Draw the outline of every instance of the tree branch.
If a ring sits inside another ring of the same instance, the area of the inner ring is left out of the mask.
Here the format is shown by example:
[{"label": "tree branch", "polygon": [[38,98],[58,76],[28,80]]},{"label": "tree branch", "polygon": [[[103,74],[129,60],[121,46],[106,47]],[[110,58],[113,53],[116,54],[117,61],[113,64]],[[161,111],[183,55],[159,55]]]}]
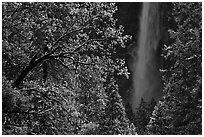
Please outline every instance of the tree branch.
[{"label": "tree branch", "polygon": [[68,65],[64,64],[60,59],[52,58],[58,62],[64,67],[68,69],[70,69],[69,66],[73,64],[73,62]]},{"label": "tree branch", "polygon": [[91,39],[85,42],[81,45],[74,49],[72,52],[75,52],[81,48],[81,47],[90,42],[97,41],[104,41],[106,39]]},{"label": "tree branch", "polygon": [[[73,26],[76,22],[79,19],[77,19],[71,23],[70,27],[65,31],[65,33],[62,34],[62,36],[59,37],[59,38],[54,42],[53,47],[58,44],[57,43],[66,36],[70,34],[68,33]],[[68,34],[67,34],[68,33]]]},{"label": "tree branch", "polygon": [[[73,61],[72,64],[78,64],[91,65],[83,62],[76,62],[72,57],[68,56],[65,55],[68,54],[74,54],[82,47],[86,44],[90,42],[97,41],[104,41],[104,39],[92,39],[85,42],[81,45],[74,49],[73,51],[69,52],[61,53],[57,55],[53,55],[57,50],[62,48],[64,47],[60,46],[55,47],[63,38],[74,33],[84,29],[85,28],[89,28],[90,26],[81,27],[81,28],[70,31],[70,30],[76,22],[79,19],[75,19],[77,20],[73,21],[69,28],[67,29],[65,33],[64,33],[56,40],[52,46],[53,48],[50,52],[37,59],[39,52],[34,55],[34,56],[29,63],[22,71],[15,81],[14,80],[13,87],[19,87],[20,84],[31,70],[38,65],[38,64],[47,59],[60,57],[67,58],[71,59]],[[62,61],[61,63],[64,67],[66,66]]]}]

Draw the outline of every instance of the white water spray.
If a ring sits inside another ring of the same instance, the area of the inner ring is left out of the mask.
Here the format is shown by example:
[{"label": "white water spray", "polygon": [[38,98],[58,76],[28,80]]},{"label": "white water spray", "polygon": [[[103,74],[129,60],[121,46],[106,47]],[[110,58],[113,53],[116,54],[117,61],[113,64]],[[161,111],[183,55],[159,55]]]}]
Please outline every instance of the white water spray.
[{"label": "white water spray", "polygon": [[159,71],[159,61],[157,53],[157,49],[159,45],[160,35],[160,22],[159,7],[159,3],[144,3],[143,6],[141,14],[140,23],[140,31],[138,37],[138,47],[133,50],[131,54],[133,58],[133,60],[129,63],[129,67],[132,73],[132,79],[133,85],[132,90],[130,94],[130,103],[134,112],[139,105],[142,97],[145,101],[150,102],[152,98],[156,99],[161,96],[161,75]]}]

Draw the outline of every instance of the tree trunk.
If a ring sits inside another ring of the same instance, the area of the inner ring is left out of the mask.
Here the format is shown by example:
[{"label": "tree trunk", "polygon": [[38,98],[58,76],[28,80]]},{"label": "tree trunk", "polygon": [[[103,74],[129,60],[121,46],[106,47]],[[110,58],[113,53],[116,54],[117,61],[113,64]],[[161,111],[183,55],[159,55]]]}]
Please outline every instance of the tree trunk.
[{"label": "tree trunk", "polygon": [[27,66],[26,67],[26,68],[22,70],[20,74],[14,82],[12,86],[13,86],[14,89],[15,87],[18,88],[19,88],[19,86],[22,82],[24,79],[28,74],[38,63],[36,62],[34,62],[32,63]]},{"label": "tree trunk", "polygon": [[47,54],[43,56],[36,60],[37,56],[37,54],[33,57],[28,65],[29,66],[24,67],[26,68],[22,70],[20,74],[17,78],[12,85],[13,88],[19,88],[19,86],[27,75],[28,75],[29,72],[40,63],[45,60],[49,58],[53,58],[52,57],[50,52],[49,54]]}]

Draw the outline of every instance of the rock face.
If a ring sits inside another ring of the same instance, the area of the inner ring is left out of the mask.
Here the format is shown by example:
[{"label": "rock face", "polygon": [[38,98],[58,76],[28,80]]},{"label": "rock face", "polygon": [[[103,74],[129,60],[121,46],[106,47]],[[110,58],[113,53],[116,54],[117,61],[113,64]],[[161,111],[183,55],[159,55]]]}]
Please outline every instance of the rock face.
[{"label": "rock face", "polygon": [[158,3],[142,3],[144,4],[138,3],[119,3],[118,8],[119,9],[117,14],[119,21],[117,22],[125,27],[125,34],[133,35],[133,41],[128,45],[126,53],[126,62],[129,70],[131,74],[130,79],[122,79],[124,84],[119,86],[119,92],[123,99],[125,103],[129,103],[131,105],[133,112],[139,105],[142,98],[145,100],[143,101],[151,102],[152,98],[157,99],[162,95],[161,91],[162,87],[161,80],[161,75],[159,71],[160,63],[160,53],[161,41],[163,33],[162,20],[162,4]]},{"label": "rock face", "polygon": [[120,3],[116,3],[117,7],[118,7],[118,11],[116,12],[115,17],[116,18],[118,19],[117,25],[123,25],[125,29],[124,28],[125,32],[124,33],[132,36],[135,41],[136,39],[136,35],[139,29],[139,16],[141,11],[142,5],[142,3],[136,2],[118,2]]}]

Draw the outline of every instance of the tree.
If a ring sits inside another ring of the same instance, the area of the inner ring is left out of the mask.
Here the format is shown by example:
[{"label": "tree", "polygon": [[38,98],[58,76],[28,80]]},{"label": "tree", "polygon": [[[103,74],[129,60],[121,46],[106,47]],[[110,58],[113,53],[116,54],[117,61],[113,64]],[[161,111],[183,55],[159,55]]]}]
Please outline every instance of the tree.
[{"label": "tree", "polygon": [[[104,111],[103,112],[102,119],[100,122],[100,134],[110,135],[133,135],[137,134],[134,126],[133,123],[130,122],[126,115],[124,106],[123,105],[121,97],[117,91],[118,91],[117,87],[116,82],[113,78],[113,77],[110,72],[105,83],[105,92],[107,96],[107,104]],[[106,85],[107,83],[107,87]]]},{"label": "tree", "polygon": [[[116,28],[113,14],[116,10],[115,3],[39,3],[3,3],[2,8],[3,32],[2,37],[3,41],[2,43],[3,59],[2,63],[3,67],[3,74],[4,80],[3,101],[5,105],[3,113],[3,134],[85,134],[94,128],[93,134],[98,133],[98,124],[102,116],[100,112],[104,110],[106,106],[107,97],[105,92],[107,77],[110,72],[113,73],[116,69],[118,73],[125,72],[124,60],[118,57],[116,51],[119,48],[125,48],[125,42],[130,38],[122,34],[123,30],[122,26]],[[10,100],[6,102],[7,95],[11,96]],[[22,131],[18,133],[17,129]]]},{"label": "tree", "polygon": [[140,104],[138,108],[136,108],[136,113],[134,115],[134,124],[136,128],[137,133],[140,135],[143,134],[141,135],[147,134],[147,130],[146,127],[148,124],[150,120],[150,118],[154,109],[154,108],[156,104],[156,102],[153,98],[152,101],[149,103],[145,102],[142,97]]},{"label": "tree", "polygon": [[[35,74],[38,80],[41,74],[42,73],[49,73],[49,76],[56,77],[56,72],[63,69],[63,67],[69,70],[73,70],[77,71],[78,66],[91,65],[96,64],[93,61],[93,56],[110,56],[116,46],[124,46],[124,41],[128,38],[121,35],[122,29],[123,28],[115,29],[115,21],[112,16],[116,9],[113,3],[3,3],[3,68],[11,68],[14,64],[14,71],[19,73],[13,83],[13,87],[18,87],[28,75],[31,79],[35,78],[31,75]],[[3,71],[6,76],[13,80],[14,77],[11,69]],[[44,74],[44,80],[49,77]],[[63,66],[59,68],[59,70],[57,66]],[[37,71],[40,74],[36,74]]]},{"label": "tree", "polygon": [[202,125],[201,118],[201,102],[202,98],[201,89],[202,60],[201,58],[202,54],[201,23],[201,3],[173,3],[173,10],[172,14],[177,24],[177,28],[169,29],[169,34],[171,39],[173,39],[173,43],[165,45],[163,49],[162,54],[164,61],[170,63],[163,66],[164,70],[163,78],[164,84],[164,88],[163,90],[165,94],[162,99],[157,105],[152,116],[150,121],[148,125],[148,129],[150,134],[201,134]]}]

